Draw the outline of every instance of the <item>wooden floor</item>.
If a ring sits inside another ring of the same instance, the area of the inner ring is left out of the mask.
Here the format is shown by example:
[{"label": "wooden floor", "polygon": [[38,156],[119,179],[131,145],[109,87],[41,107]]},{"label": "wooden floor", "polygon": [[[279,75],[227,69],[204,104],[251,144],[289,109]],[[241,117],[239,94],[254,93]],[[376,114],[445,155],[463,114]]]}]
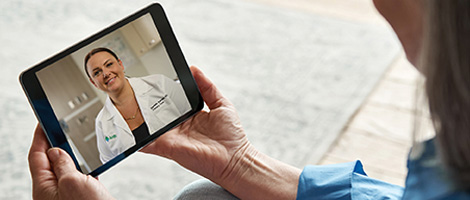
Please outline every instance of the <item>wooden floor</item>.
[{"label": "wooden floor", "polygon": [[[318,164],[331,164],[352,161],[358,159],[363,162],[366,172],[369,176],[395,184],[404,185],[406,174],[406,159],[412,143],[411,137],[413,132],[415,99],[417,80],[420,76],[416,69],[408,62],[402,51],[397,58],[391,65],[389,69],[359,110],[347,125],[339,138]],[[298,10],[302,12],[309,12],[346,20],[375,24],[389,28],[388,24],[376,10],[371,0],[292,0],[288,1],[282,0],[251,0],[251,1]]]},{"label": "wooden floor", "polygon": [[406,164],[406,160],[411,144],[411,138],[414,122],[414,98],[416,89],[415,84],[418,74],[414,68],[408,63],[403,53],[390,68],[375,89],[344,130],[342,134],[335,144],[318,164],[328,164],[346,162],[357,159],[363,162],[366,172],[369,176],[395,184],[404,185],[404,181],[407,173]]}]

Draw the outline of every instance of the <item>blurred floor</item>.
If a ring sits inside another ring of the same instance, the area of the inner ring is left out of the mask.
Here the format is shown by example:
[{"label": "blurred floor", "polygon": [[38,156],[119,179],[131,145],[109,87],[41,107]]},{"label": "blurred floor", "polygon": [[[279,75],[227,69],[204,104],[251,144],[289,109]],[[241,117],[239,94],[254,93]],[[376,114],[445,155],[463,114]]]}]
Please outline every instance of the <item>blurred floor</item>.
[{"label": "blurred floor", "polygon": [[415,80],[418,75],[414,68],[407,61],[403,53],[391,67],[374,90],[345,128],[343,132],[336,142],[322,159],[319,164],[330,164],[343,162],[347,162],[358,159],[362,161],[365,167],[366,172],[369,176],[392,183],[400,185],[404,185],[404,183],[407,171],[406,166],[407,155],[411,146],[411,137],[413,126],[413,112],[415,89]]},{"label": "blurred floor", "polygon": [[[417,71],[407,60],[402,49],[400,55],[391,65],[376,87],[347,125],[330,149],[317,164],[331,164],[352,161],[358,159],[362,161],[369,176],[398,185],[404,185],[407,171],[406,166],[407,156],[412,143],[411,138],[414,120],[413,111],[415,104],[416,82],[420,75]],[[390,27],[383,17],[377,12],[371,0],[353,0],[349,1],[335,0],[293,0],[289,1],[277,0],[250,0],[257,2],[295,9],[340,19],[373,24]]]},{"label": "blurred floor", "polygon": [[[284,41],[287,48],[293,45],[287,40],[281,40],[285,34],[292,38],[299,38],[297,46],[304,45],[306,35],[316,35],[306,31],[289,32],[287,28],[265,29],[277,34],[256,34],[258,42],[274,40],[263,45],[255,45],[251,42],[241,43],[232,39],[251,39],[258,25],[251,24],[251,31],[243,31],[230,35],[230,28],[247,26],[232,26],[223,32],[219,27],[226,26],[225,21],[243,23],[248,20],[230,17],[230,13],[243,13],[245,8],[251,9],[250,16],[255,14],[262,20],[259,24],[276,28],[279,21],[268,21],[287,18],[277,10],[248,5],[238,2],[200,1],[201,10],[233,4],[244,4],[229,12],[223,9],[207,9],[215,16],[228,16],[211,19],[208,14],[196,9],[195,1],[163,1],[165,5],[180,42],[190,63],[203,67],[206,72],[238,107],[246,128],[250,130],[251,138],[258,148],[264,145],[270,155],[277,158],[285,154],[285,159],[293,159],[299,154],[292,146],[306,148],[301,155],[314,154],[304,159],[310,164],[327,164],[361,159],[370,176],[402,185],[406,171],[405,160],[410,142],[414,85],[417,73],[406,61],[403,54],[392,64],[380,83],[345,127],[343,132],[332,146],[319,162],[313,148],[298,143],[319,142],[327,147],[331,145],[323,139],[300,140],[296,138],[288,141],[283,138],[288,136],[287,131],[298,133],[296,127],[309,134],[316,128],[318,132],[326,133],[321,127],[331,128],[336,125],[334,138],[343,125],[336,116],[318,122],[310,119],[313,110],[303,112],[306,116],[273,115],[271,108],[289,103],[292,113],[299,113],[292,109],[306,110],[297,104],[288,102],[279,102],[279,98],[271,98],[279,88],[285,89],[285,84],[273,85],[280,81],[274,75],[291,80],[284,70],[269,70],[277,73],[258,73],[269,77],[233,75],[237,71],[252,71],[239,69],[233,71],[233,66],[257,67],[258,70],[266,69],[265,65],[272,66],[268,61],[279,61],[277,52],[269,51],[273,45],[279,46],[279,41]],[[36,121],[17,80],[18,74],[24,69],[100,29],[110,23],[147,4],[149,0],[134,1],[132,5],[122,6],[123,1],[51,1],[36,3],[12,0],[3,2],[5,12],[0,13],[0,25],[5,31],[0,34],[0,40],[5,48],[0,54],[5,66],[1,68],[2,77],[0,87],[4,94],[0,100],[0,109],[5,115],[0,121],[0,162],[0,183],[1,199],[28,199],[31,195],[31,182],[26,161],[27,153]],[[200,177],[186,171],[173,162],[157,157],[136,153],[99,178],[114,195],[123,199],[169,199],[184,185]],[[313,24],[326,23],[340,29],[330,29],[334,34],[343,28],[347,36],[353,37],[350,30],[370,30],[376,26],[389,27],[375,10],[371,0],[352,0],[348,1],[334,0],[244,0],[251,2],[294,10],[299,12],[286,12],[290,20],[299,18],[308,20],[296,20],[299,30]],[[258,95],[260,90],[253,85],[260,87],[271,85],[271,93],[265,97],[268,103],[263,108],[264,113],[256,111],[257,106],[247,102],[247,94]],[[286,55],[282,65],[302,67],[303,59],[312,59],[306,64],[319,65],[310,53],[304,56],[305,49],[297,51],[295,63]],[[245,56],[235,56],[239,51],[220,52],[221,48],[227,48],[227,43],[240,45],[247,52]],[[348,62],[332,56],[330,60],[339,62],[328,68],[334,76],[338,70],[332,67]],[[332,46],[326,45],[321,48],[334,48],[334,54],[343,55],[336,43]],[[303,98],[307,92],[318,94],[306,87],[296,95]],[[347,98],[335,95],[351,104],[351,98],[359,95],[355,93]],[[189,22],[208,20],[212,22],[193,25]],[[267,137],[271,134],[278,137],[252,139],[262,134]],[[313,14],[326,17],[322,19],[298,13]],[[329,84],[313,84],[320,90]],[[367,52],[363,56],[367,58],[376,58]],[[277,121],[285,119],[293,123],[288,124]],[[281,149],[282,144],[286,146],[291,152]],[[237,59],[250,57],[256,53],[256,57],[252,59]],[[289,81],[304,86],[305,82]],[[261,55],[266,62],[262,63],[258,60]],[[245,85],[237,84],[241,80],[246,80]],[[75,24],[87,24],[78,29]],[[226,61],[225,57],[233,57],[231,62]],[[271,116],[268,122],[263,114]],[[347,37],[341,37],[348,42],[352,40]],[[382,74],[386,64],[378,71]],[[331,106],[330,110],[343,109]],[[364,29],[361,23],[369,24]],[[361,22],[356,24],[342,21]],[[264,20],[273,23],[265,25]],[[193,8],[189,14],[187,7]],[[299,167],[305,164],[296,162]],[[350,53],[357,49],[355,45]],[[369,45],[363,49],[372,49]],[[379,63],[391,63],[387,60]],[[286,20],[287,25],[293,21]],[[210,38],[225,38],[214,40]]]}]

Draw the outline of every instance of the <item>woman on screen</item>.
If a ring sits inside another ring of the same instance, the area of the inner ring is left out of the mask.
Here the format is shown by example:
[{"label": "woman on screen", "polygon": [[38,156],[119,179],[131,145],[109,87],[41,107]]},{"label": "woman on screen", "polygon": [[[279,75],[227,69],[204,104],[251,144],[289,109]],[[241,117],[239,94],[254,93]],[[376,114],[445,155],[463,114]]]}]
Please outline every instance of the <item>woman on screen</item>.
[{"label": "woman on screen", "polygon": [[141,142],[161,128],[168,124],[191,109],[180,83],[174,81],[163,75],[157,74],[136,78],[126,78],[124,72],[124,67],[122,62],[114,52],[106,48],[97,48],[90,51],[85,57],[85,70],[92,84],[97,88],[107,94],[104,106],[96,118],[95,123],[95,130],[97,138],[97,143],[101,162],[105,163],[131,147]]}]

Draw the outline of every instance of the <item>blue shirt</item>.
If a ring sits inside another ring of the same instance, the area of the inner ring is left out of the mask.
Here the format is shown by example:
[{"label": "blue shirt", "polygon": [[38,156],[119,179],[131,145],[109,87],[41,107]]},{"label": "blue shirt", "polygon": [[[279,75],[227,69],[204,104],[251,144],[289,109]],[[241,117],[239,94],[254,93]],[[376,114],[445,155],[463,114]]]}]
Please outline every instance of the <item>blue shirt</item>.
[{"label": "blue shirt", "polygon": [[340,164],[317,166],[309,166],[305,167],[300,177],[297,195],[297,199],[362,199],[454,199],[470,199],[470,194],[466,192],[457,190],[448,176],[436,154],[434,142],[433,139],[422,143],[423,151],[417,159],[408,159],[408,173],[405,184],[405,188],[368,177],[364,171],[360,161]]}]

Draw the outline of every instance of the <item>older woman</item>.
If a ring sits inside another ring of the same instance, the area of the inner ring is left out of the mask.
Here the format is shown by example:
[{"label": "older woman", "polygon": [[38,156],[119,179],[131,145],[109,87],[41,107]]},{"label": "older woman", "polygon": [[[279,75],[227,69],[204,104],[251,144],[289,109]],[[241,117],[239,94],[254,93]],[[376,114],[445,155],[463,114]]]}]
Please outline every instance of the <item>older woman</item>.
[{"label": "older woman", "polygon": [[190,109],[190,107],[181,85],[163,75],[153,75],[137,78],[126,78],[124,72],[124,67],[121,61],[114,52],[106,48],[97,48],[90,51],[85,58],[85,70],[91,82],[94,86],[107,94],[107,97],[104,106],[96,118],[96,126],[95,130],[97,137],[97,142],[101,160],[103,164],[129,148],[145,140],[148,136],[182,115]]},{"label": "older woman", "polygon": [[[425,89],[428,99],[430,113],[436,129],[436,138],[414,146],[408,164],[409,170],[405,188],[390,184],[367,177],[359,161],[325,166],[307,166],[302,170],[274,159],[260,152],[250,144],[242,128],[234,106],[220,92],[200,70],[193,68],[193,73],[205,101],[210,108],[210,112],[203,111],[171,132],[164,135],[143,149],[146,152],[163,156],[174,160],[183,166],[211,180],[229,191],[230,193],[211,183],[198,183],[192,186],[182,195],[183,199],[231,198],[252,199],[446,199],[470,199],[470,136],[470,38],[470,0],[374,0],[376,7],[391,24],[403,45],[408,58],[426,77]],[[71,182],[83,187],[94,185],[100,186],[89,190],[88,197],[107,199],[109,194],[95,181],[85,184],[85,177],[74,170],[72,160],[62,151],[55,148],[48,152],[53,168],[60,172],[56,180],[63,180],[67,175],[76,177]],[[40,183],[42,173],[33,167],[45,165],[49,167],[45,153],[44,138],[40,129],[36,132],[37,144],[33,142],[31,152],[39,155],[30,157],[31,169],[33,175],[35,195],[46,198],[51,195],[45,191],[55,191],[60,194],[67,185],[62,185],[46,187]],[[86,194],[74,189],[74,197]],[[68,163],[68,167],[62,167],[57,163]],[[43,174],[50,173],[48,169]]]}]

